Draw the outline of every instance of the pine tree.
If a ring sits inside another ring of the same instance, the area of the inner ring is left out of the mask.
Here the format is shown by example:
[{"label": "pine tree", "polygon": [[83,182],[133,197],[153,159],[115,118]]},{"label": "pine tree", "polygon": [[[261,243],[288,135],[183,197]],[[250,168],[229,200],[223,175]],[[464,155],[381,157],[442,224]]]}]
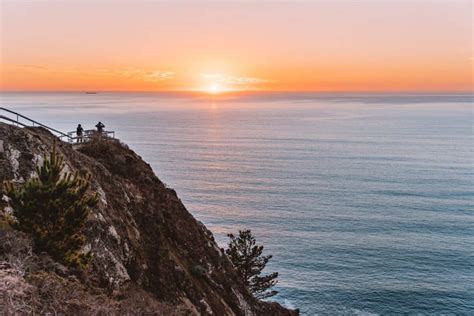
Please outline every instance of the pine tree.
[{"label": "pine tree", "polygon": [[262,271],[268,262],[272,257],[272,255],[262,256],[263,249],[264,247],[256,244],[256,240],[249,229],[243,231],[239,231],[239,236],[237,237],[232,234],[227,234],[230,239],[226,253],[237,270],[238,273],[246,286],[257,298],[262,299],[276,295],[278,292],[274,290],[268,291],[270,289],[277,283],[278,272],[275,272],[268,275],[261,276]]},{"label": "pine tree", "polygon": [[45,155],[43,165],[36,168],[37,176],[30,179],[21,186],[16,185],[12,182],[5,182],[4,193],[9,199],[9,203],[13,210],[13,214],[17,220],[13,227],[32,235],[34,242],[34,248],[36,253],[46,252],[54,259],[68,266],[81,269],[86,267],[92,255],[81,251],[85,243],[85,238],[82,232],[91,208],[95,206],[98,200],[96,195],[86,193],[90,186],[90,176],[82,177],[77,173],[73,174],[64,171],[65,164],[63,158],[56,151],[56,145],[49,156]]}]

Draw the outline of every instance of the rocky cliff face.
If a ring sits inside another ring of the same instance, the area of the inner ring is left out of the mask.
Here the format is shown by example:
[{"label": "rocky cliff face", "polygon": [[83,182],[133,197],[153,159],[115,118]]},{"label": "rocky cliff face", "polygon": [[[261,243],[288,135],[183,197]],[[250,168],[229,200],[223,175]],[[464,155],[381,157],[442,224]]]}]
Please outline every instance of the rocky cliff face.
[{"label": "rocky cliff face", "polygon": [[[74,275],[64,267],[54,262],[45,254],[34,254],[31,250],[31,241],[28,236],[13,230],[4,222],[0,228],[0,304],[4,312],[49,312],[69,314],[102,314],[213,315],[288,315],[297,314],[274,303],[267,303],[256,300],[245,288],[237,276],[230,262],[217,245],[211,232],[188,212],[174,191],[166,187],[154,174],[150,166],[131,150],[118,142],[100,141],[74,149],[70,144],[57,143],[58,150],[64,157],[69,170],[92,174],[92,189],[99,194],[100,201],[90,217],[86,232],[88,242],[86,246],[94,255],[90,269],[81,275]],[[41,128],[19,128],[0,123],[0,183],[6,180],[23,181],[35,175],[35,166],[42,163],[42,155],[50,151],[55,137]],[[1,212],[9,212],[4,199],[0,205]]]}]

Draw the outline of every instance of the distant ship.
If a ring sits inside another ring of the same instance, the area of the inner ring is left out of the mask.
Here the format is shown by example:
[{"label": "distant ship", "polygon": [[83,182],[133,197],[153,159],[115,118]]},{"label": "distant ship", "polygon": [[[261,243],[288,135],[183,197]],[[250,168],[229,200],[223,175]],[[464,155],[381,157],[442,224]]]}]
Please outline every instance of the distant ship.
[{"label": "distant ship", "polygon": [[86,91],[85,94],[97,94],[97,92],[91,91]]}]

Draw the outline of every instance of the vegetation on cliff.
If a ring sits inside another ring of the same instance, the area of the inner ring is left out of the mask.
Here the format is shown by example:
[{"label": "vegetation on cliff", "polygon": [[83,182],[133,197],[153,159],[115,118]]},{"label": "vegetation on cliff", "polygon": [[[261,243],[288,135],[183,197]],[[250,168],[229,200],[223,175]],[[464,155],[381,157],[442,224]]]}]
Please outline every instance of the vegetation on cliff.
[{"label": "vegetation on cliff", "polygon": [[262,299],[276,295],[279,292],[270,289],[277,284],[278,271],[267,275],[261,275],[263,270],[268,262],[273,257],[270,255],[262,255],[264,247],[257,244],[255,239],[250,230],[240,230],[238,236],[231,234],[227,234],[230,239],[226,253],[231,261],[234,265],[238,273],[242,279],[245,285],[257,298]]},{"label": "vegetation on cliff", "polygon": [[[244,316],[271,315],[296,315],[295,311],[289,311],[276,303],[259,301],[247,288],[228,257],[218,246],[211,232],[191,215],[181,201],[174,190],[168,188],[158,179],[149,165],[125,145],[118,142],[103,142],[83,144],[75,148],[65,143],[57,143],[57,151],[64,159],[64,169],[62,174],[72,174],[69,179],[73,181],[76,176],[91,183],[85,191],[97,193],[97,203],[94,208],[90,202],[85,225],[81,231],[84,237],[84,248],[93,254],[87,270],[78,274],[48,253],[35,251],[34,234],[13,229],[0,220],[0,298],[5,298],[4,311],[11,313],[114,315],[128,314],[139,315],[240,315]],[[16,190],[27,190],[28,183],[41,174],[36,168],[44,165],[43,155],[51,152],[55,137],[42,128],[20,128],[0,123],[0,182],[14,181]],[[15,217],[14,210],[21,208],[9,203],[8,192],[0,201],[0,218]],[[84,196],[78,194],[73,200],[81,200]],[[85,190],[77,187],[71,191],[77,192]],[[80,177],[90,173],[90,178]]]},{"label": "vegetation on cliff", "polygon": [[90,260],[91,256],[90,252],[84,252],[85,238],[83,234],[83,229],[91,208],[97,204],[98,200],[96,195],[87,193],[90,186],[90,176],[81,177],[78,172],[73,173],[63,171],[65,166],[63,157],[58,154],[55,145],[49,156],[45,155],[43,165],[36,168],[37,175],[20,185],[10,181],[5,182],[3,193],[8,197],[8,201],[12,209],[15,221],[12,226],[32,236],[34,243],[34,249],[36,253],[46,252],[57,261],[74,268],[85,268]]}]

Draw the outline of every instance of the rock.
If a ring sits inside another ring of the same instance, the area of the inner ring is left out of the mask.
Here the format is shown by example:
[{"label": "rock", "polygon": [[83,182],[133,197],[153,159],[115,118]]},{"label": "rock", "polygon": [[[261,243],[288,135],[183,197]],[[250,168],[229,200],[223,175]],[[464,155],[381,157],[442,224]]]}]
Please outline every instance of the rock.
[{"label": "rock", "polygon": [[[175,315],[297,315],[277,304],[259,301],[252,296],[242,283],[229,260],[218,247],[211,232],[188,212],[174,190],[167,188],[156,176],[149,165],[125,145],[115,141],[99,141],[82,145],[76,151],[70,144],[58,143],[58,152],[63,155],[69,170],[92,174],[92,187],[100,196],[100,200],[90,217],[85,229],[86,249],[91,251],[93,258],[89,269],[75,278],[70,277],[73,272],[55,263],[47,262],[39,264],[44,258],[28,251],[31,247],[24,246],[25,251],[21,253],[15,250],[16,239],[10,239],[12,245],[0,246],[0,261],[10,262],[15,255],[26,263],[17,272],[23,276],[14,282],[25,289],[19,297],[31,303],[30,313],[46,313],[53,310],[60,314],[142,314]],[[50,152],[55,137],[43,128],[20,128],[0,123],[0,138],[6,154],[0,156],[0,183],[6,180],[25,180],[34,175],[34,170],[41,157]],[[3,198],[0,202],[0,216],[8,204]],[[0,225],[0,238],[3,234],[4,227]],[[50,293],[56,293],[57,298],[49,297]]]},{"label": "rock", "polygon": [[191,267],[191,272],[193,275],[201,278],[206,276],[207,275],[207,271],[206,270],[203,266],[199,265],[195,265]]}]

